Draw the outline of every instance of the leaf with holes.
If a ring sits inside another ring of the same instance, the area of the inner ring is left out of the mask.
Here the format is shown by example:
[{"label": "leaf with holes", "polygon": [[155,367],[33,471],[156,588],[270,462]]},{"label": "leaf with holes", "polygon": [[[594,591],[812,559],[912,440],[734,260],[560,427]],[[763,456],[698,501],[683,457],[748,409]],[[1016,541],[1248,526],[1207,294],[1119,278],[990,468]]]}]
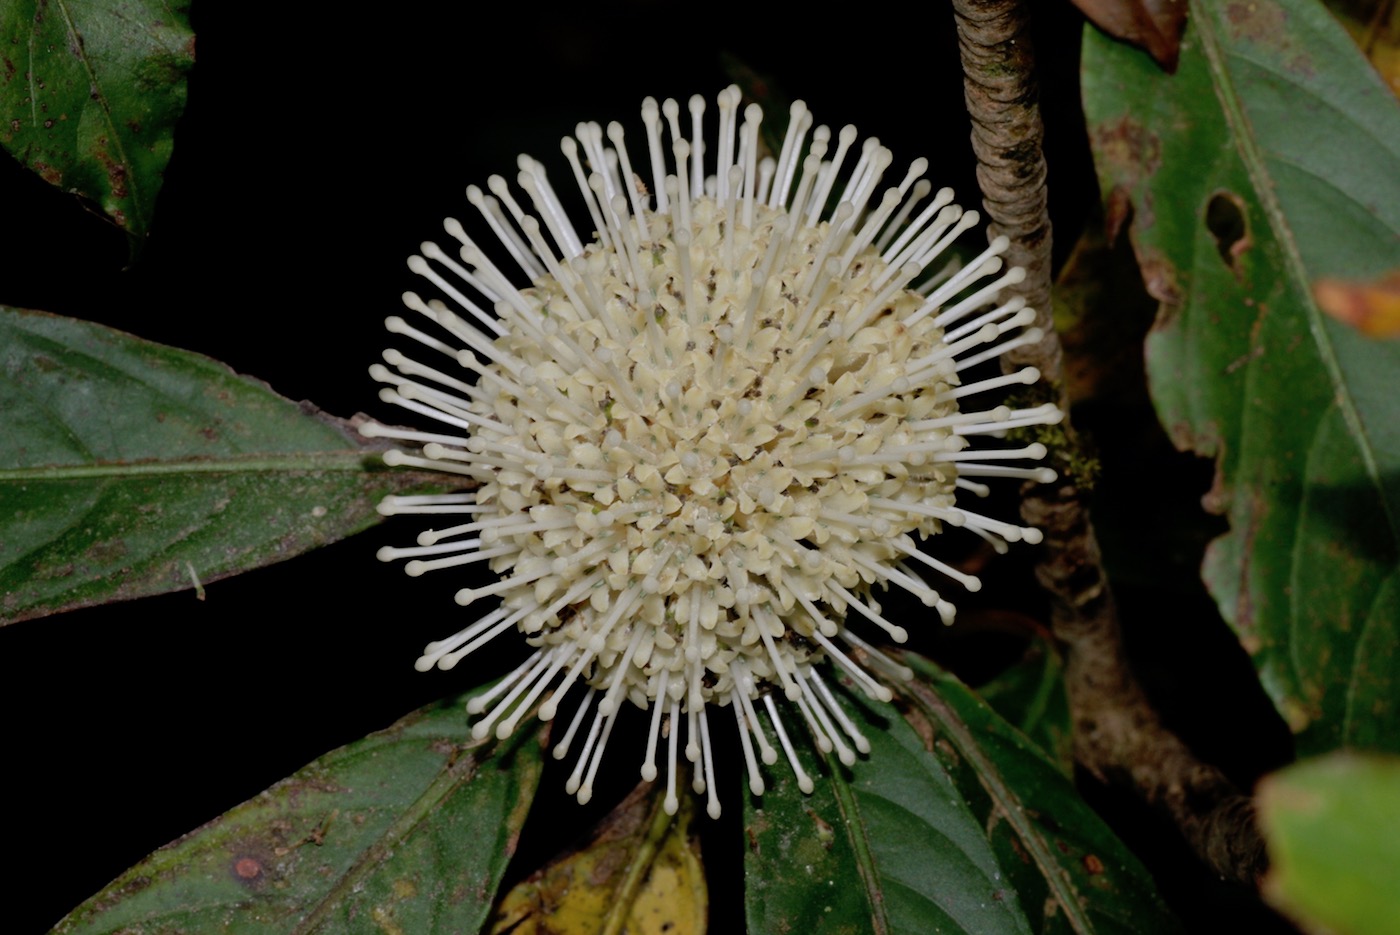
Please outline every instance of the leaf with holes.
[{"label": "leaf with holes", "polygon": [[186,76],[194,62],[194,36],[188,24],[188,0],[167,3],[156,0],[8,0],[0,8],[0,145],[51,184],[91,199],[133,238],[133,250],[146,233],[173,145],[174,126],[186,103]]},{"label": "leaf with holes", "polygon": [[1395,391],[1400,344],[1370,340],[1319,311],[1312,289],[1322,279],[1372,280],[1400,266],[1400,107],[1336,23],[1311,0],[1241,0],[1220,4],[1194,3],[1177,75],[1164,77],[1146,56],[1088,31],[1084,59],[1084,99],[1111,227],[1132,213],[1131,234],[1148,289],[1164,304],[1147,348],[1150,384],[1159,415],[1178,445],[1218,459],[1217,485],[1208,499],[1229,518],[1231,531],[1210,545],[1203,573],[1214,597],[1259,666],[1264,683],[1306,753],[1347,745],[1400,750],[1400,396]]},{"label": "leaf with holes", "polygon": [[133,935],[178,931],[325,933],[368,930],[422,933],[477,931],[484,923],[536,789],[543,764],[539,732],[521,731],[504,745],[474,740],[462,707],[469,695],[417,711],[385,730],[330,753],[214,821],[152,854],[72,913],[55,928],[57,935],[121,931]]},{"label": "leaf with holes", "polygon": [[235,374],[215,361],[86,322],[0,307],[0,530],[0,624],[90,605],[188,588],[290,557],[372,525],[379,497],[422,479],[380,469],[378,453],[358,440],[345,423],[275,395],[265,384]]},{"label": "leaf with holes", "polygon": [[[753,933],[809,932],[840,933],[1028,933],[1034,931],[982,828],[951,779],[920,736],[890,708],[878,714],[841,693],[871,746],[869,758],[847,769],[831,753],[821,758],[799,742],[793,750],[815,783],[814,793],[805,797],[787,769],[774,769],[774,784],[759,798],[746,797],[745,896],[748,930]],[[787,719],[789,729],[800,726],[801,716],[794,713]]]}]

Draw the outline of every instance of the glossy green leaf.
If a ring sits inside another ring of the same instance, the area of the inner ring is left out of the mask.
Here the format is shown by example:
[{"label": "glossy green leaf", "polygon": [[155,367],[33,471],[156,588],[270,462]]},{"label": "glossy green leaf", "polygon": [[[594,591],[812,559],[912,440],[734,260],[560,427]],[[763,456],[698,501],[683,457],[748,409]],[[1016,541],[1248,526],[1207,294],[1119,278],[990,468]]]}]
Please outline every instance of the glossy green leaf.
[{"label": "glossy green leaf", "polygon": [[798,755],[817,786],[813,794],[805,797],[782,761],[769,773],[775,781],[759,800],[745,794],[748,850],[745,856],[746,908],[749,933],[821,932],[826,933],[975,933],[979,935],[1031,932],[1016,891],[1007,883],[981,824],[923,739],[891,708],[870,709],[842,695],[871,745],[871,754],[847,770],[833,754],[819,758],[805,741],[801,717],[789,705],[786,726],[794,737]]},{"label": "glossy green leaf", "polygon": [[1073,776],[1072,728],[1062,660],[1048,636],[1037,636],[1031,641],[1022,660],[979,688],[977,693],[1003,718],[1032,740],[1064,776]]},{"label": "glossy green leaf", "polygon": [[186,77],[194,61],[194,37],[188,21],[189,0],[6,0],[0,12],[0,144],[26,166],[54,185],[89,198],[134,238],[144,238],[173,146],[174,127],[186,101]]},{"label": "glossy green leaf", "polygon": [[1255,656],[1266,688],[1308,752],[1348,745],[1400,750],[1400,398],[1400,343],[1372,341],[1319,313],[1312,287],[1322,277],[1368,280],[1400,267],[1400,107],[1337,24],[1312,0],[1240,0],[1220,4],[1194,3],[1177,75],[1165,76],[1145,55],[1088,32],[1083,60],[1085,105],[1111,224],[1131,205],[1131,233],[1146,285],[1164,305],[1147,347],[1150,382],[1159,415],[1179,446],[1218,458],[1219,477],[1210,498],[1232,527],[1207,553],[1203,576],[1226,617]]},{"label": "glossy green leaf", "polygon": [[379,458],[340,421],[275,395],[267,386],[200,355],[151,343],[98,325],[50,315],[0,308],[0,596],[0,624],[84,606],[187,588],[292,556],[364,528],[376,521],[375,504],[382,495],[414,482],[415,476],[382,469]]},{"label": "glossy green leaf", "polygon": [[1006,886],[1020,898],[1035,932],[1141,935],[1179,931],[1179,926],[1162,901],[1148,872],[1087,804],[1052,759],[955,678],[914,656],[904,657],[917,674],[906,690],[911,706],[907,716],[916,724],[990,841],[1006,874]]},{"label": "glossy green leaf", "polygon": [[1299,921],[1307,931],[1324,931],[1342,935],[1398,935],[1400,931],[1400,890],[1396,886],[1396,872],[1400,865],[1400,841],[1394,830],[1400,827],[1400,758],[1338,754],[1297,764],[1265,779],[1259,789],[1259,816],[1273,866],[1263,888],[1267,900]]},{"label": "glossy green leaf", "polygon": [[537,732],[521,731],[504,744],[472,739],[462,697],[415,712],[387,729],[331,753],[207,825],[153,853],[63,920],[54,930],[61,935],[153,935],[170,932],[279,933],[407,932],[424,933],[476,932],[485,921],[533,797],[542,767],[542,748]]}]

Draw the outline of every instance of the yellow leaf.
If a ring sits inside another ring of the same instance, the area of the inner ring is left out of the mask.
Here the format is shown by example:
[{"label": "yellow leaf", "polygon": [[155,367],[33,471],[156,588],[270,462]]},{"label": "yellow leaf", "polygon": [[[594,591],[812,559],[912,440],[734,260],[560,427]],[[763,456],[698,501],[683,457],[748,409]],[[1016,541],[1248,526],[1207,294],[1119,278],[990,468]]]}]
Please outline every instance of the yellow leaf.
[{"label": "yellow leaf", "polygon": [[578,850],[559,857],[517,885],[502,899],[492,923],[491,935],[701,935],[705,930],[708,900],[698,842],[689,835],[693,808],[691,796],[682,796],[677,816],[666,815],[652,784],[642,784],[595,828],[591,838]]},{"label": "yellow leaf", "polygon": [[1400,269],[1371,282],[1355,282],[1324,278],[1313,285],[1314,298],[1322,310],[1336,319],[1351,325],[1370,337],[1400,337]]}]

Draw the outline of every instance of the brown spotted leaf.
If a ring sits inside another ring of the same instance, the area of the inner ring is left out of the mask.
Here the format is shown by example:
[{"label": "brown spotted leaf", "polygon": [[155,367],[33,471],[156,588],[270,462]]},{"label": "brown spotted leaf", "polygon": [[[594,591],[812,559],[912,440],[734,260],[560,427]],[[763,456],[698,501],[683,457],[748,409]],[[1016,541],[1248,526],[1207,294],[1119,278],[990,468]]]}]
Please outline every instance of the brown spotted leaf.
[{"label": "brown spotted leaf", "polygon": [[201,355],[156,344],[86,321],[0,308],[0,625],[90,605],[189,588],[292,556],[359,531],[379,519],[374,507],[382,496],[416,480],[413,476],[383,469],[378,455],[341,421],[278,396],[267,387]]},{"label": "brown spotted leaf", "polygon": [[172,149],[175,123],[186,105],[186,77],[194,62],[194,36],[188,23],[188,0],[8,0],[0,6],[0,144],[23,164],[56,186],[89,199],[132,236],[134,249],[145,236]]},{"label": "brown spotted leaf", "polygon": [[539,732],[522,729],[507,743],[473,740],[464,706],[470,694],[416,711],[387,729],[332,752],[216,820],[153,853],[63,920],[54,930],[57,935],[156,935],[170,932],[293,933],[297,935],[367,931],[430,933],[477,932],[485,920],[536,790],[542,766]]},{"label": "brown spotted leaf", "polygon": [[1301,752],[1319,752],[1345,745],[1400,750],[1400,392],[1400,343],[1370,339],[1322,312],[1312,285],[1326,278],[1369,282],[1400,266],[1400,106],[1327,11],[1309,0],[1237,0],[1194,4],[1177,75],[1165,76],[1142,54],[1088,30],[1083,61],[1085,105],[1103,192],[1131,216],[1131,238],[1149,291],[1164,304],[1146,348],[1150,387],[1161,419],[1178,445],[1217,459],[1218,476],[1208,503],[1228,517],[1231,529],[1208,549],[1203,575],[1226,618],[1255,656],[1265,687],[1298,736]]}]

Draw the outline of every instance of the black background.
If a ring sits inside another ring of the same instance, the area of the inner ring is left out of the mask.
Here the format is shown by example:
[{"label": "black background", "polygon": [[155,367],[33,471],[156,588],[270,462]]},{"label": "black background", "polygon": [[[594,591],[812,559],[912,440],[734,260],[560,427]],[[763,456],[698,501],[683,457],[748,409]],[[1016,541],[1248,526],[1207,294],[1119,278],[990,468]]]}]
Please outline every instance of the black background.
[{"label": "black background", "polygon": [[[404,3],[362,18],[324,6],[205,3],[193,10],[198,59],[148,244],[129,270],[124,234],[9,159],[0,158],[0,303],[73,315],[211,356],[337,415],[382,411],[366,369],[386,344],[381,323],[415,281],[403,262],[422,239],[441,239],[441,217],[475,215],[461,192],[494,172],[512,176],[518,151],[541,157],[563,189],[558,141],[579,119],[620,120],[637,133],[641,97],[712,95],[730,81],[728,54],[836,128],[850,121],[894,150],[897,167],[925,154],[935,182],[954,185],[965,205],[977,202],[951,15],[938,3],[901,15],[861,5],[834,14],[768,13],[743,5],[584,4],[495,6],[492,19],[463,5]],[[490,667],[418,675],[410,667],[422,644],[459,627],[450,579],[410,579],[373,559],[377,546],[411,539],[413,528],[392,524],[312,554],[208,587],[205,602],[186,592],[16,624],[0,631],[0,835],[8,855],[0,881],[5,932],[40,932],[150,851],[255,794],[320,754],[387,725],[410,710],[496,674]],[[1176,727],[1245,784],[1288,756],[1288,743],[1234,641],[1193,582],[1198,555],[1162,555],[1149,534],[1129,566],[1163,562],[1162,582],[1120,587],[1143,672]],[[1058,256],[1063,257],[1098,201],[1076,94],[1080,20],[1066,2],[1036,3]],[[1209,484],[1209,468],[1167,450],[1139,396],[1080,413],[1103,447],[1108,505],[1141,504],[1140,490],[1162,490],[1145,512],[1148,524],[1197,499]],[[1195,931],[1269,923],[1246,895],[1215,885],[1194,868],[1172,836],[1124,796],[1087,785],[1086,791],[1148,860]],[[705,838],[716,923],[742,928],[738,892],[741,854],[737,797]],[[980,601],[1043,615],[1023,561],[1008,561]],[[598,816],[608,797],[581,811],[556,790],[563,778],[547,774],[538,809],[579,829]],[[527,831],[526,854],[538,862],[572,835],[535,821]],[[1008,649],[995,640],[942,647],[975,676],[980,646],[1002,660]]]}]

